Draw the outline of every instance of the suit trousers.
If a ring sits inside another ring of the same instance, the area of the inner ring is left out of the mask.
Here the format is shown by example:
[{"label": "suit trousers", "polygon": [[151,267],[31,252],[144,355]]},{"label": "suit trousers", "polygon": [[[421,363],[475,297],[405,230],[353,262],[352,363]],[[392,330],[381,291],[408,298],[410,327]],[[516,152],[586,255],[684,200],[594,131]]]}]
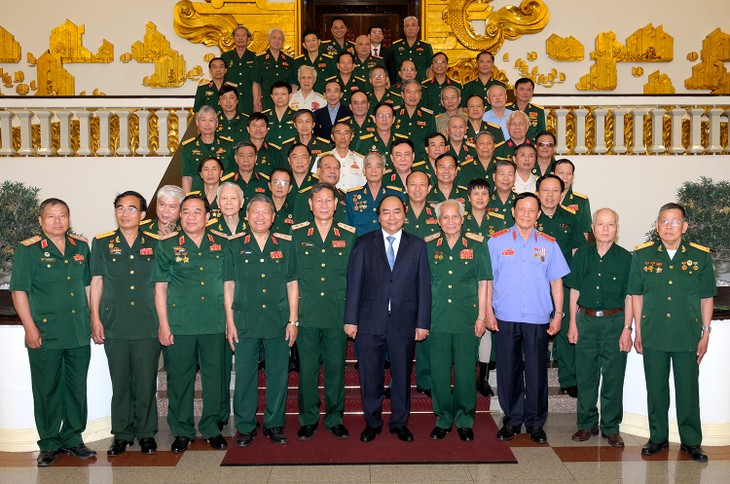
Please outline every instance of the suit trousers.
[{"label": "suit trousers", "polygon": [[324,425],[329,428],[342,423],[344,411],[344,380],[347,336],[341,326],[334,328],[322,328],[300,327],[296,341],[299,348],[300,363],[298,392],[299,420],[300,425],[318,425],[321,404],[318,387],[320,368],[320,361],[322,362],[324,385],[325,412]]},{"label": "suit trousers", "polygon": [[34,404],[35,421],[39,436],[38,445],[41,451],[56,451],[62,447],[73,447],[83,443],[82,434],[86,427],[87,417],[87,376],[90,359],[90,346],[67,349],[47,349],[43,347],[35,349],[28,349]]},{"label": "suit trousers", "polygon": [[548,338],[547,330],[550,324],[533,324],[498,320],[499,331],[495,333],[497,352],[497,385],[499,402],[504,414],[504,423],[518,428],[524,423],[526,427],[543,427],[546,421],[548,410],[547,354]]},{"label": "suit trousers", "polygon": [[669,390],[669,378],[670,362],[674,376],[677,420],[681,443],[689,446],[702,445],[702,433],[700,415],[699,392],[699,369],[696,352],[668,352],[643,348],[644,369],[647,389],[647,399],[650,434],[650,441],[660,443],[668,440],[668,414],[670,401]]},{"label": "suit trousers", "polygon": [[156,396],[159,359],[161,346],[158,339],[147,338],[138,340],[106,339],[104,346],[107,357],[113,392],[111,406],[112,433],[115,438],[133,442],[135,438],[139,439],[154,436],[158,429],[158,420]]},{"label": "suit trousers", "polygon": [[223,333],[190,335],[175,335],[173,344],[164,348],[163,352],[167,376],[169,403],[168,416],[167,420],[174,436],[183,436],[194,439],[196,434],[194,412],[194,392],[196,369],[199,365],[202,385],[203,411],[197,428],[205,439],[221,434],[217,424],[222,419],[223,405],[222,398],[224,345]]}]

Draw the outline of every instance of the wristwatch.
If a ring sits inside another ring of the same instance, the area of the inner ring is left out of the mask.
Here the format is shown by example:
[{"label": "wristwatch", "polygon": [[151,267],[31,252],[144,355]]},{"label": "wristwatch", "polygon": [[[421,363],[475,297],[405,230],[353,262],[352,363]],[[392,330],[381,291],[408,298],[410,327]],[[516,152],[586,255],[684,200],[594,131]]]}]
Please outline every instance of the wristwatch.
[{"label": "wristwatch", "polygon": [[626,325],[625,327],[624,325],[624,330],[633,331],[633,327],[630,325]]},{"label": "wristwatch", "polygon": [[299,322],[297,321],[287,321],[287,324],[293,325],[293,326],[297,327],[299,326]]},{"label": "wristwatch", "polygon": [[704,332],[711,333],[711,326],[707,326],[703,325],[702,327],[702,331]]}]

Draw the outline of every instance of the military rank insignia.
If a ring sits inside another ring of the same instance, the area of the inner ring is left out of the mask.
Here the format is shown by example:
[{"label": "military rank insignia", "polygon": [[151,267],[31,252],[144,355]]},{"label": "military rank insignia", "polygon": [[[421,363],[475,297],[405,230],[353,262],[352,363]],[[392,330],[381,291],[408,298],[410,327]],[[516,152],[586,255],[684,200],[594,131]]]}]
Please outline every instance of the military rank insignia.
[{"label": "military rank insignia", "polygon": [[460,259],[465,260],[469,260],[473,259],[473,249],[464,249],[460,251]]},{"label": "military rank insignia", "polygon": [[153,255],[153,249],[151,248],[141,248],[139,253],[141,254],[139,255]]},{"label": "military rank insignia", "polygon": [[346,246],[346,241],[344,240],[333,240],[332,243],[332,247],[335,248],[345,248]]},{"label": "military rank insignia", "polygon": [[283,252],[281,251],[271,251],[270,253],[270,257],[273,259],[279,259],[283,258]]}]

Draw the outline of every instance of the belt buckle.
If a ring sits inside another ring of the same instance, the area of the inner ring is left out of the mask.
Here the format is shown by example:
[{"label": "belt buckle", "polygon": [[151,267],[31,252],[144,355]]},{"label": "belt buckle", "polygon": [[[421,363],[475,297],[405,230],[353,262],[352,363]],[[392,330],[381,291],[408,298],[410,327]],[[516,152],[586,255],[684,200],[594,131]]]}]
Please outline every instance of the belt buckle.
[{"label": "belt buckle", "polygon": [[595,314],[596,316],[597,317],[603,317],[604,315],[604,311],[602,310],[598,310],[598,312],[597,310]]}]

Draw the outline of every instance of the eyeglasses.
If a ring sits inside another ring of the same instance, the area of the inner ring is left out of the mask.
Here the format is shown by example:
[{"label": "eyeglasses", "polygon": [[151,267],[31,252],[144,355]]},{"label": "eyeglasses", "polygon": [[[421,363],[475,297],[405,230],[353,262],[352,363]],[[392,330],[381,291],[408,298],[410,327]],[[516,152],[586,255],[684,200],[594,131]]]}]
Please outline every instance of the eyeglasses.
[{"label": "eyeglasses", "polygon": [[118,213],[128,212],[132,214],[139,212],[139,209],[135,207],[131,206],[127,207],[123,206],[116,206],[115,208],[115,212]]},{"label": "eyeglasses", "polygon": [[379,78],[383,78],[386,76],[383,74],[374,74],[369,77],[377,79]]},{"label": "eyeglasses", "polygon": [[400,71],[417,71],[415,70],[417,69],[408,67],[404,67],[400,69],[402,70]]},{"label": "eyeglasses", "polygon": [[445,60],[432,60],[433,64],[445,64],[448,62]]},{"label": "eyeglasses", "polygon": [[680,226],[685,222],[683,221],[678,220],[674,219],[676,220],[660,220],[658,223],[659,225],[667,228],[672,227],[676,228]]},{"label": "eyeglasses", "polygon": [[281,179],[273,179],[275,180],[271,180],[272,185],[277,186],[285,187],[289,185],[290,183],[289,181]]},{"label": "eyeglasses", "polygon": [[544,142],[537,142],[537,145],[543,147],[553,147],[556,145],[552,142],[548,142],[542,141]]},{"label": "eyeglasses", "polygon": [[393,115],[388,113],[380,113],[376,115],[377,118],[386,119],[393,117]]}]

